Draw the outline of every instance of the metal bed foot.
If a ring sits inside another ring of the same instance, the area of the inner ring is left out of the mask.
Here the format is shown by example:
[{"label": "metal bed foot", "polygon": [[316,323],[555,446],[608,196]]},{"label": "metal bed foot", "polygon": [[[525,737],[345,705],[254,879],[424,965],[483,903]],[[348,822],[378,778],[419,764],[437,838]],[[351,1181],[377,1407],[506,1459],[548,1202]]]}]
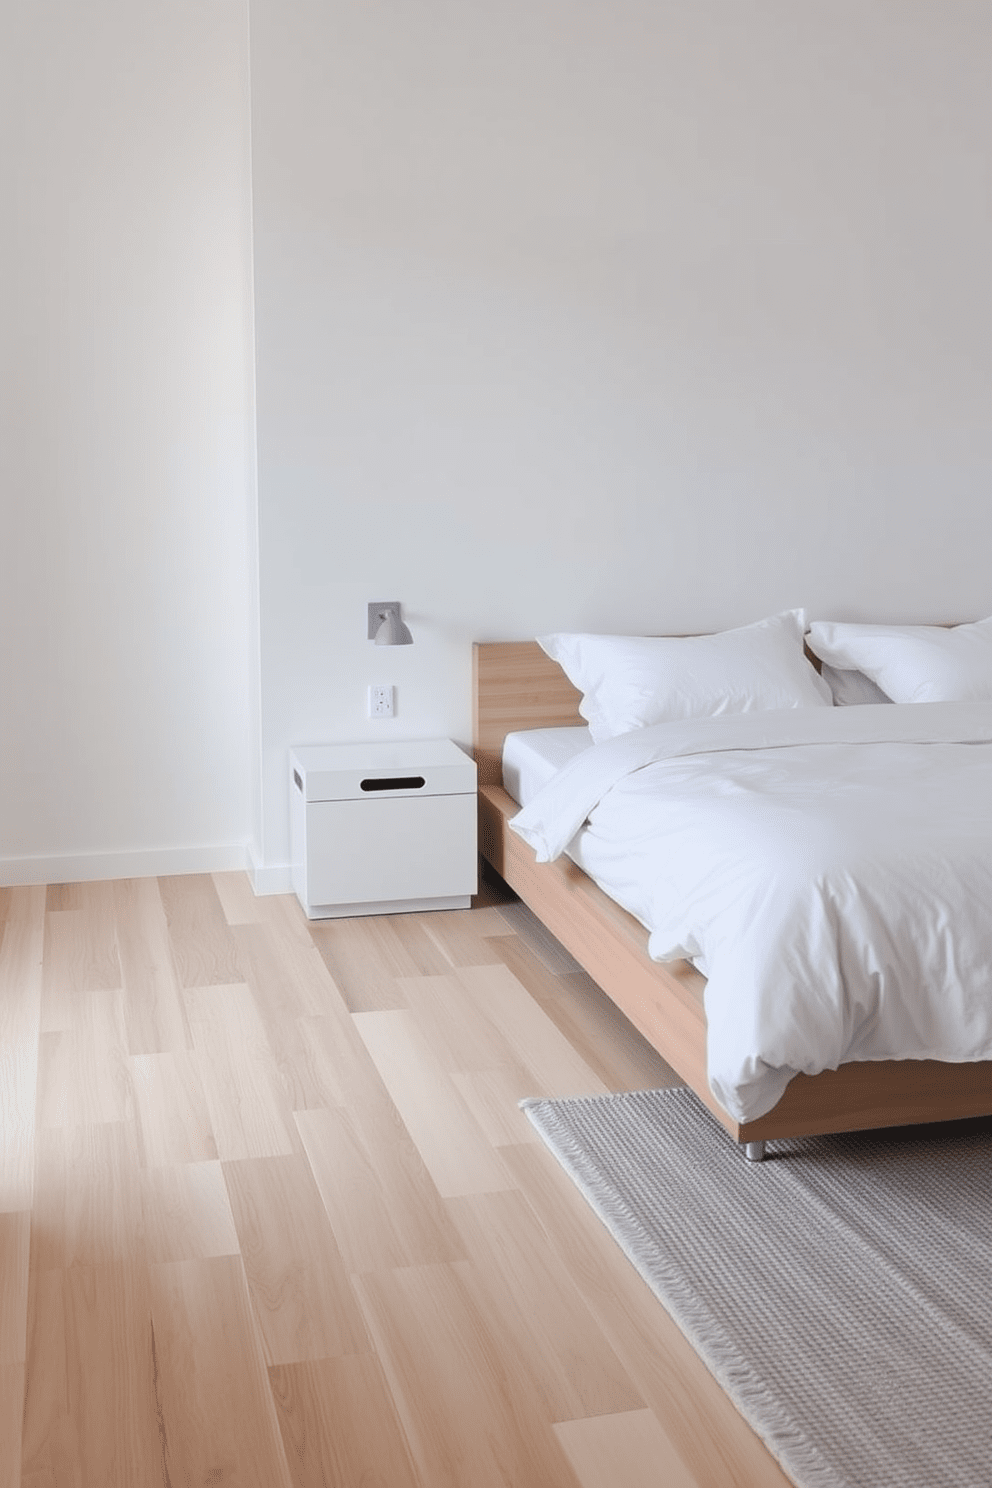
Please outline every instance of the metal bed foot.
[{"label": "metal bed foot", "polygon": [[746,1159],[750,1162],[756,1163],[763,1161],[765,1154],[765,1140],[749,1142],[744,1143],[744,1154]]}]

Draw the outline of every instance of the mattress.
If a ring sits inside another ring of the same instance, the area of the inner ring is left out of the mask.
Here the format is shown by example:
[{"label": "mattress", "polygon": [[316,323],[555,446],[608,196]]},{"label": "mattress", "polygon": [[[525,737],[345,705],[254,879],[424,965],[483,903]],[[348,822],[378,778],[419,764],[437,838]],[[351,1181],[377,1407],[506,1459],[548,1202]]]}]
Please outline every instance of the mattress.
[{"label": "mattress", "polygon": [[568,761],[592,745],[591,734],[586,726],[537,729],[513,732],[506,735],[503,753],[503,784],[508,793],[522,806],[526,806]]},{"label": "mattress", "polygon": [[[505,737],[502,762],[504,788],[522,808],[529,805],[568,763],[594,746],[590,731],[584,726],[550,727],[508,733]],[[637,918],[646,929],[651,929],[636,906],[622,896],[617,883],[612,881],[609,866],[598,863],[583,852],[588,833],[587,827],[580,826],[562,853],[596,881],[600,888]]]}]

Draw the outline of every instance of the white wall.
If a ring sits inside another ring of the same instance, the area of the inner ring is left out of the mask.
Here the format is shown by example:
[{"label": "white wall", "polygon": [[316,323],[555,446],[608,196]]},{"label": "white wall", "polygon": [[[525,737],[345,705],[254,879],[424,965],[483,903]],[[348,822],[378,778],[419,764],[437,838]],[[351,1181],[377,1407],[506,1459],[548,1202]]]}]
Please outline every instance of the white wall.
[{"label": "white wall", "polygon": [[[286,882],[286,749],[292,741],[447,734],[468,742],[470,640],[566,627],[687,631],[738,622],[798,602],[819,614],[954,620],[992,611],[987,559],[992,531],[990,100],[987,84],[992,12],[984,0],[505,0],[491,6],[420,0],[387,7],[356,0],[32,0],[0,14],[0,882],[237,863],[249,838],[263,887]],[[248,12],[251,22],[261,492],[254,530]],[[400,598],[417,644],[382,653],[365,641],[365,603]],[[398,684],[398,718],[373,726],[363,708],[369,681]]]},{"label": "white wall", "polygon": [[[263,861],[274,885],[287,852],[285,750],[292,742],[470,732],[470,641],[564,628],[691,630],[739,623],[796,603],[821,616],[954,621],[992,611],[992,503],[991,100],[992,8],[980,0],[702,0],[506,0],[488,6],[429,0],[388,7],[352,0],[251,0],[262,628]],[[405,651],[375,651],[365,639],[365,602],[400,598],[417,643]],[[374,725],[364,717],[365,686],[376,679],[398,684],[399,717]]]},{"label": "white wall", "polygon": [[2,197],[0,300],[0,627],[0,881],[25,881],[241,865],[250,833],[249,726],[249,544],[254,468],[251,351],[249,107],[247,0],[88,0],[87,5],[36,0],[4,6],[0,23],[0,146]]}]

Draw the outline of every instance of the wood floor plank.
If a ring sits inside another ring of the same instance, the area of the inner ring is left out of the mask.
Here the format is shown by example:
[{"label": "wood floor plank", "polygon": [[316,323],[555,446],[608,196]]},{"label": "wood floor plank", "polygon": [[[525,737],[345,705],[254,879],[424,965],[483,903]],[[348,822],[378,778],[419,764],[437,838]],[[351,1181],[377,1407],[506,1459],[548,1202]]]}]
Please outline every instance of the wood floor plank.
[{"label": "wood floor plank", "polygon": [[133,1095],[128,1061],[123,990],[78,992],[73,1001],[72,1026],[58,1032],[43,1033],[39,1041],[37,1120],[39,1129],[47,1127],[115,1123],[133,1118]]},{"label": "wood floor plank", "polygon": [[30,1280],[27,1345],[28,1367],[25,1372],[20,1465],[25,1483],[47,1481],[56,1484],[78,1480],[69,1428],[68,1387],[65,1340],[64,1270],[32,1268]]},{"label": "wood floor plank", "polygon": [[267,1365],[288,1364],[358,1353],[369,1349],[366,1332],[333,1231],[306,1156],[282,1157],[225,1163],[223,1169],[254,1310],[260,1328]]},{"label": "wood floor plank", "polygon": [[44,888],[32,890],[9,889],[0,943],[0,1213],[29,1210],[32,1205],[44,940]]},{"label": "wood floor plank", "polygon": [[109,1488],[168,1488],[160,1447],[153,1337],[150,1320],[150,1297],[146,1267],[131,1260],[97,1267],[73,1266],[64,1275],[65,1347],[68,1415],[65,1434],[73,1445],[73,1464],[81,1484],[105,1484]]},{"label": "wood floor plank", "polygon": [[152,1264],[240,1254],[240,1243],[221,1166],[218,1161],[182,1163],[145,1169],[140,1174],[145,1253]]},{"label": "wood floor plank", "polygon": [[0,1213],[0,1367],[25,1363],[26,1355],[31,1211]]},{"label": "wood floor plank", "polygon": [[526,946],[545,968],[554,975],[561,976],[576,972],[581,969],[577,961],[538,919],[526,904],[519,900],[512,903],[503,903],[498,908],[498,915],[503,927],[492,932],[496,936],[505,936],[507,929]]},{"label": "wood floor plank", "polygon": [[58,1488],[57,1481],[53,1474],[47,1469],[40,1472],[33,1472],[22,1475],[19,1479],[20,1488]]},{"label": "wood floor plank", "polygon": [[305,947],[313,948],[313,941],[309,931],[309,923],[294,893],[255,895],[249,875],[243,871],[214,873],[211,877],[227,921],[232,927],[250,924],[263,924],[276,928],[282,935],[290,935]]},{"label": "wood floor plank", "polygon": [[313,947],[314,941],[311,932],[311,926],[294,892],[283,894],[262,896],[256,901],[259,911],[259,917],[261,921],[279,930],[282,935],[293,937],[306,947]]},{"label": "wood floor plank", "polygon": [[231,927],[246,981],[256,995],[260,1011],[274,1020],[292,1019],[301,1016],[320,1016],[336,1010],[342,1013],[346,1011],[335,983],[323,959],[313,944],[303,945],[295,935],[274,922]]},{"label": "wood floor plank", "polygon": [[517,1191],[451,1199],[447,1204],[471,1259],[472,1293],[516,1378],[528,1380],[532,1399],[549,1422],[635,1410],[645,1404],[570,1277],[562,1271],[549,1238],[522,1193]]},{"label": "wood floor plank", "polygon": [[265,900],[255,895],[248,874],[242,871],[216,872],[210,875],[227,923],[231,926],[255,923],[262,917]]},{"label": "wood floor plank", "polygon": [[320,1051],[308,1037],[302,1023],[304,1019],[321,1019],[351,1033],[348,1010],[324,962],[313,943],[303,946],[290,929],[276,921],[235,927],[234,931],[247,979],[264,1027],[290,1110],[326,1105],[326,1087],[320,1075],[328,1073],[327,1061],[318,1060]]},{"label": "wood floor plank", "polygon": [[519,1106],[520,1101],[534,1095],[534,1077],[519,1064],[507,1068],[451,1074],[451,1079],[487,1140],[495,1148],[542,1140]]},{"label": "wood floor plank", "polygon": [[442,1197],[506,1189],[514,1185],[424,1036],[411,1010],[356,1014],[355,1022],[397,1109]]},{"label": "wood floor plank", "polygon": [[[15,924],[27,925],[44,932],[47,897],[48,891],[44,885],[9,886],[5,892],[5,912],[3,918],[3,925]],[[38,970],[41,974],[42,968],[39,960]]]},{"label": "wood floor plank", "polygon": [[174,1052],[131,1056],[129,1063],[137,1125],[137,1138],[142,1165],[146,1167],[211,1161],[219,1156],[195,1051],[182,1049]]},{"label": "wood floor plank", "polygon": [[191,988],[241,983],[244,977],[235,942],[210,875],[179,875],[158,879],[158,885],[166,917],[173,960],[181,988]]},{"label": "wood floor plank", "polygon": [[49,884],[45,891],[45,907],[47,911],[54,911],[68,909],[80,909],[82,903],[80,893],[81,885],[77,883]]},{"label": "wood floor plank", "polygon": [[42,1029],[49,1032],[73,1025],[64,1018],[75,994],[88,991],[115,990],[122,986],[122,977],[117,942],[113,883],[80,884],[76,898],[77,908],[46,913],[45,946],[45,973],[42,1010]]},{"label": "wood floor plank", "polygon": [[269,1377],[281,1428],[286,1455],[295,1488],[425,1488],[416,1477],[409,1451],[378,1361],[372,1353],[269,1368]]},{"label": "wood floor plank", "polygon": [[265,1029],[247,985],[213,986],[186,989],[184,996],[193,1037],[197,1068],[206,1101],[218,1156],[228,1160],[289,1154],[297,1148],[291,1132],[288,1107]]},{"label": "wood floor plank", "polygon": [[442,975],[451,968],[448,957],[441,951],[426,930],[425,925],[431,921],[433,915],[429,914],[403,914],[392,916],[370,917],[365,923],[375,925],[381,934],[387,937],[390,945],[395,948],[392,953],[397,962],[396,975],[403,975],[399,962],[411,967],[411,975]]},{"label": "wood floor plank", "polygon": [[351,1049],[355,1040],[355,1031],[350,1023],[344,1024],[336,1017],[297,1018],[292,1025],[292,1043],[287,1039],[284,1045],[284,1061],[279,1069],[293,1111],[345,1105],[344,1072],[352,1061]]},{"label": "wood floor plank", "polygon": [[114,906],[114,891],[115,879],[88,879],[77,883],[74,887],[75,907],[79,908],[97,920],[103,920],[108,926],[113,922]]},{"label": "wood floor plank", "polygon": [[396,978],[423,975],[442,975],[450,971],[450,964],[419,925],[406,926],[402,923],[412,916],[375,916],[316,922],[309,927],[314,940],[350,1012],[391,1010],[406,1006]]},{"label": "wood floor plank", "polygon": [[464,1257],[463,1243],[414,1144],[388,1100],[356,1113],[349,1110],[317,1110],[296,1112],[296,1123],[343,1261],[349,1273],[453,1260]]},{"label": "wood floor plank", "polygon": [[161,1449],[168,1485],[230,1483],[242,1488],[293,1488],[240,1257],[221,1257],[151,1266],[151,1323],[153,1328]]},{"label": "wood floor plank", "polygon": [[693,1477],[673,1448],[654,1413],[646,1409],[565,1422],[556,1425],[555,1432],[567,1455],[583,1488],[615,1488],[620,1483],[625,1488],[655,1488],[662,1482],[666,1488],[710,1488]]},{"label": "wood floor plank", "polygon": [[291,934],[304,946],[314,946],[305,916],[295,894],[255,894],[249,876],[240,870],[232,873],[211,873],[214,887],[229,926],[255,926],[261,924],[276,926],[285,934]]},{"label": "wood floor plank", "polygon": [[576,1477],[550,1425],[542,1419],[525,1382],[513,1379],[512,1362],[503,1352],[476,1300],[468,1262],[363,1274],[355,1279],[355,1286],[422,1482],[432,1488],[504,1488],[508,1484],[539,1484],[543,1488],[577,1488]]},{"label": "wood floor plank", "polygon": [[534,1077],[534,1093],[558,1097],[607,1093],[607,1086],[575,1050],[567,1038],[508,967],[500,965],[463,969],[458,973],[462,984],[474,1002],[479,1013],[499,1029],[517,1052],[518,1059]]},{"label": "wood floor plank", "polygon": [[611,1091],[669,1088],[682,1083],[679,1076],[584,971],[562,976],[558,1000],[553,1009],[547,1009],[555,1022],[586,1061],[599,1072]]},{"label": "wood floor plank", "polygon": [[55,1032],[72,1027],[74,998],[85,984],[88,965],[86,935],[87,926],[85,914],[78,909],[46,914],[44,954],[44,977],[41,1008],[41,1025],[44,1032]]},{"label": "wood floor plank", "polygon": [[26,1379],[26,1367],[24,1363],[0,1365],[0,1488],[24,1488],[21,1475],[23,1408]]},{"label": "wood floor plank", "polygon": [[609,997],[581,970],[560,974],[552,973],[525,942],[513,936],[505,936],[492,941],[499,949],[503,962],[607,1088],[614,1091],[668,1087],[682,1082],[672,1069],[644,1039]]},{"label": "wood floor plank", "polygon": [[125,1261],[141,1252],[143,1237],[138,1155],[134,1128],[126,1123],[44,1129],[38,1133],[34,1200],[31,1230],[31,1270],[64,1269],[73,1266],[97,1267]]},{"label": "wood floor plank", "polygon": [[487,943],[486,935],[506,934],[506,925],[495,906],[467,913],[463,910],[433,912],[417,917],[425,932],[452,967],[494,964],[500,959],[498,951]]},{"label": "wood floor plank", "polygon": [[125,993],[125,1019],[130,1055],[146,1055],[186,1049],[191,1045],[191,1037],[172,954],[168,924],[157,878],[119,881],[113,888],[122,982]]},{"label": "wood floor plank", "polygon": [[558,1256],[645,1402],[658,1418],[666,1436],[699,1488],[717,1484],[745,1488],[789,1488],[788,1479],[716,1382],[670,1316],[629,1262],[546,1147],[532,1145],[503,1149],[503,1157],[551,1239]]},{"label": "wood floor plank", "polygon": [[449,1073],[512,1068],[517,1062],[511,1045],[500,1029],[492,1022],[476,1017],[465,1017],[467,990],[453,968],[450,975],[398,979],[407,1005],[416,1015],[417,1023],[438,1059]]}]

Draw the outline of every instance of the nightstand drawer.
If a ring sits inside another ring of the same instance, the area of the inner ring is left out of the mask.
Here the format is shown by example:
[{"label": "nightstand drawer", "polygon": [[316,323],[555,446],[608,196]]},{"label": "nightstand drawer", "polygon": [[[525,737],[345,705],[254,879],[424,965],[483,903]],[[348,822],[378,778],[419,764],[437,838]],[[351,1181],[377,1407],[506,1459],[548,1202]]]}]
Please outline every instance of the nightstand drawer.
[{"label": "nightstand drawer", "polygon": [[342,800],[312,803],[307,807],[306,846],[308,900],[313,905],[439,898],[472,894],[476,887],[476,795],[472,794]]}]

